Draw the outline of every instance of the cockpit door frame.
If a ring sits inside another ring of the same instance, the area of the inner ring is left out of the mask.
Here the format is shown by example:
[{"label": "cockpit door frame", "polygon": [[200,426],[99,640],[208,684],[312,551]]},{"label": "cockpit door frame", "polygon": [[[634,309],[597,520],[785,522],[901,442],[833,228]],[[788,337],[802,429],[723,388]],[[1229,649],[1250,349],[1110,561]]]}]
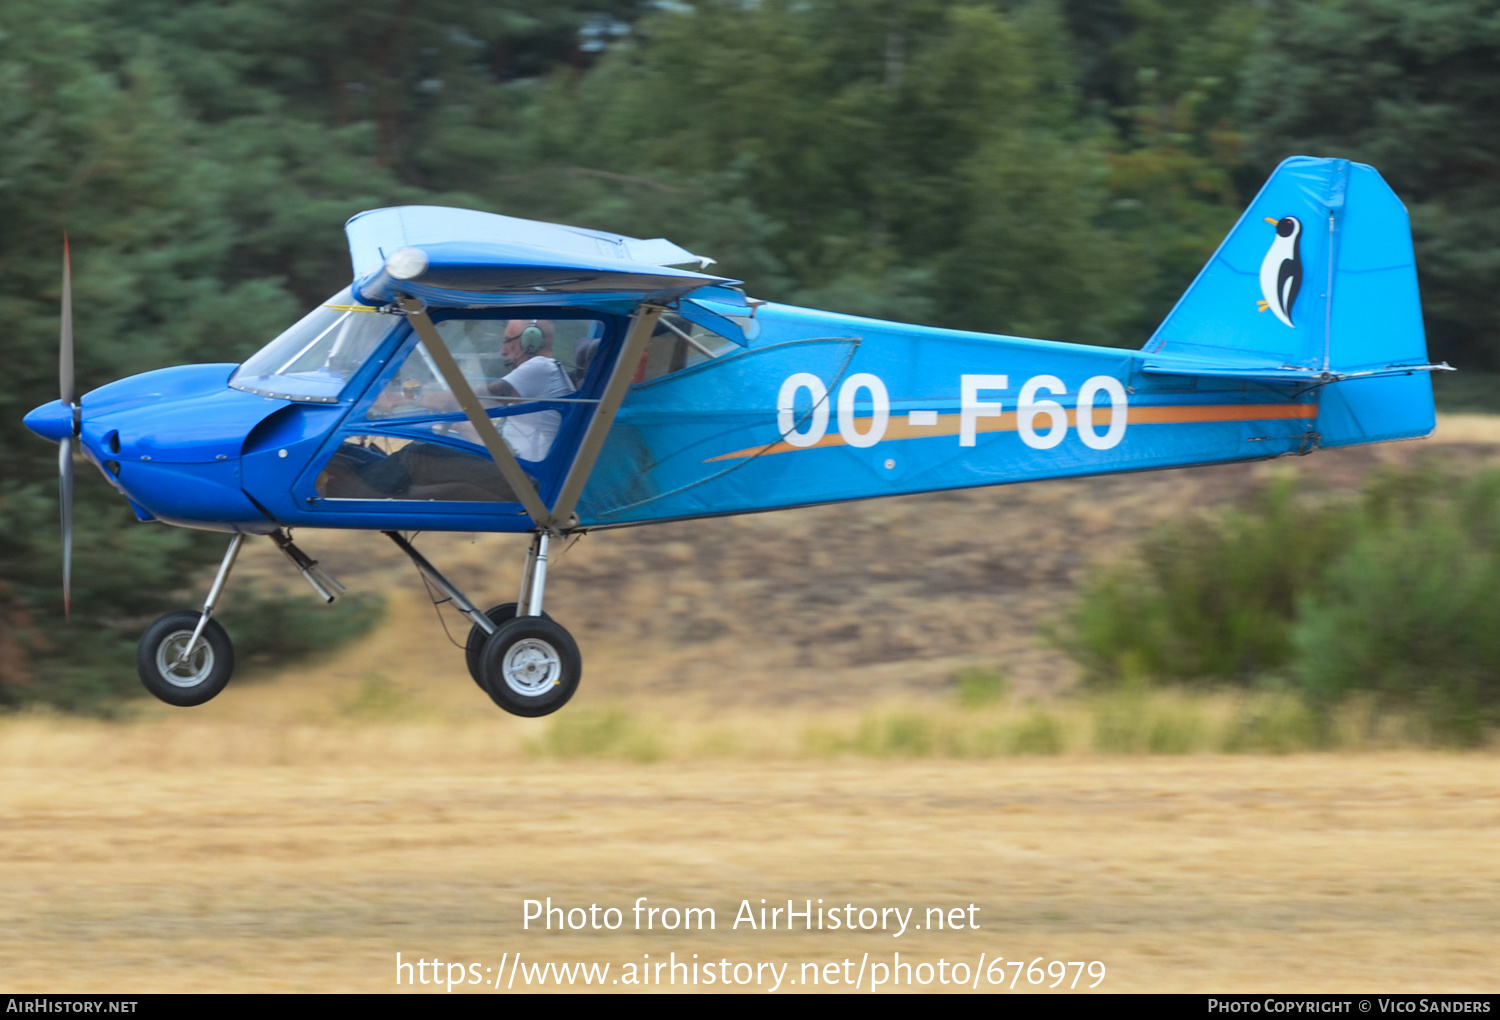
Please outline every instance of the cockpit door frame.
[{"label": "cockpit door frame", "polygon": [[665,307],[642,302],[632,317],[622,349],[613,366],[609,380],[580,443],[551,511],[532,487],[528,477],[469,384],[420,300],[403,295],[396,301],[438,367],[455,398],[504,477],[539,531],[559,532],[577,526],[574,511],[629,386],[636,363],[640,360]]},{"label": "cockpit door frame", "polygon": [[[568,399],[567,404],[594,405],[586,419],[564,427],[573,437],[551,471],[552,484],[537,488],[499,432],[499,423],[481,409],[478,422],[470,409],[483,406],[437,326],[455,310],[405,296],[395,314],[408,322],[409,331],[373,356],[342,396],[352,409],[320,443],[293,485],[293,505],[312,514],[305,523],[338,527],[371,526],[374,519],[386,527],[448,529],[455,518],[515,520],[518,510],[533,530],[559,534],[578,528],[576,509],[666,305],[641,301],[632,308],[599,312],[619,324],[621,311],[630,315],[619,328],[613,354],[585,384],[597,399]],[[327,499],[310,487],[331,451],[353,431],[410,438],[412,429],[355,419],[369,404],[387,374],[419,343],[424,346],[464,413],[451,415],[453,420],[467,419],[517,498],[503,514],[497,504],[352,498]],[[518,486],[505,467],[516,469],[524,483]],[[440,368],[448,360],[448,372]]]},{"label": "cockpit door frame", "polygon": [[397,302],[438,368],[453,395],[507,483],[537,527],[545,528],[550,518],[548,509],[532,486],[529,478],[482,405],[426,311],[424,302],[401,294]]}]

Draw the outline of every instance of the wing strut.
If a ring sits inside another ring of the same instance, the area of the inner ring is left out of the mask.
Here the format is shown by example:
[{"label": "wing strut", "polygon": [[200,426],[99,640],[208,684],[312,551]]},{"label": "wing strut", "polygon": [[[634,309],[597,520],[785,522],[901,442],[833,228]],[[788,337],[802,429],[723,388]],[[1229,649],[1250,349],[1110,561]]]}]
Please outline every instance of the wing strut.
[{"label": "wing strut", "polygon": [[664,310],[662,306],[642,303],[632,319],[623,348],[614,365],[611,376],[554,505],[548,524],[551,529],[562,531],[577,526],[574,510],[600,453],[640,360]]},{"label": "wing strut", "polygon": [[549,527],[551,516],[526,473],[484,409],[428,315],[422,301],[403,295],[397,301],[439,369],[447,384],[508,484],[537,527],[543,529]]}]

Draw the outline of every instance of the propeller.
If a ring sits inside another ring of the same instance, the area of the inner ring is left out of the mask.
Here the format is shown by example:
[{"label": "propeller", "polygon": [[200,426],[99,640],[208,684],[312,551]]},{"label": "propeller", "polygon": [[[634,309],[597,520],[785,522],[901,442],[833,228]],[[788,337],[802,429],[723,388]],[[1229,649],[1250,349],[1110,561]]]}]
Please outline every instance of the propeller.
[{"label": "propeller", "polygon": [[60,401],[72,411],[72,433],[60,441],[59,457],[60,499],[63,561],[63,597],[66,618],[70,618],[70,585],[72,550],[74,469],[73,458],[73,441],[80,433],[80,410],[74,402],[74,360],[70,252],[66,233],[64,240],[63,278],[59,362]]}]

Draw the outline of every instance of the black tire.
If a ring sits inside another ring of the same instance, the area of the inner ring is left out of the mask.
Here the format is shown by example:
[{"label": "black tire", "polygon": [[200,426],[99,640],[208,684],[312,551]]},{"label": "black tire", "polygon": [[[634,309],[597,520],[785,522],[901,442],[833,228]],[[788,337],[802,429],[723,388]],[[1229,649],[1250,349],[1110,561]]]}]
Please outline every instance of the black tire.
[{"label": "black tire", "polygon": [[[471,676],[482,690],[486,690],[481,674],[481,660],[483,651],[489,635],[476,624],[471,626],[465,648],[466,663]],[[517,603],[503,603],[490,608],[484,615],[498,627],[515,618]],[[542,616],[550,620],[545,611]]]},{"label": "black tire", "polygon": [[145,688],[158,699],[177,707],[193,707],[209,701],[223,690],[232,675],[234,663],[232,643],[220,624],[211,618],[207,621],[192,658],[183,667],[174,666],[176,657],[195,629],[201,616],[200,611],[183,610],[167,613],[152,623],[140,639],[137,658],[138,673]]},{"label": "black tire", "polygon": [[575,642],[564,628],[547,617],[518,617],[505,624],[486,642],[481,659],[482,685],[495,703],[508,712],[522,717],[537,717],[549,714],[562,707],[574,695],[581,677],[581,657]]}]

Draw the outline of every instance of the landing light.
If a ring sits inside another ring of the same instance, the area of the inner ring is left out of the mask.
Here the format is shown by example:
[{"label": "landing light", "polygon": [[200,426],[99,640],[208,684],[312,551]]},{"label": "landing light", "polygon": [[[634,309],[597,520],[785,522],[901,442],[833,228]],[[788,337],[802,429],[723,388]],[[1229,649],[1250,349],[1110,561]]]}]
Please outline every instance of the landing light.
[{"label": "landing light", "polygon": [[403,247],[393,252],[386,262],[385,270],[392,278],[400,280],[411,280],[423,274],[428,267],[429,262],[426,253],[416,247]]}]

